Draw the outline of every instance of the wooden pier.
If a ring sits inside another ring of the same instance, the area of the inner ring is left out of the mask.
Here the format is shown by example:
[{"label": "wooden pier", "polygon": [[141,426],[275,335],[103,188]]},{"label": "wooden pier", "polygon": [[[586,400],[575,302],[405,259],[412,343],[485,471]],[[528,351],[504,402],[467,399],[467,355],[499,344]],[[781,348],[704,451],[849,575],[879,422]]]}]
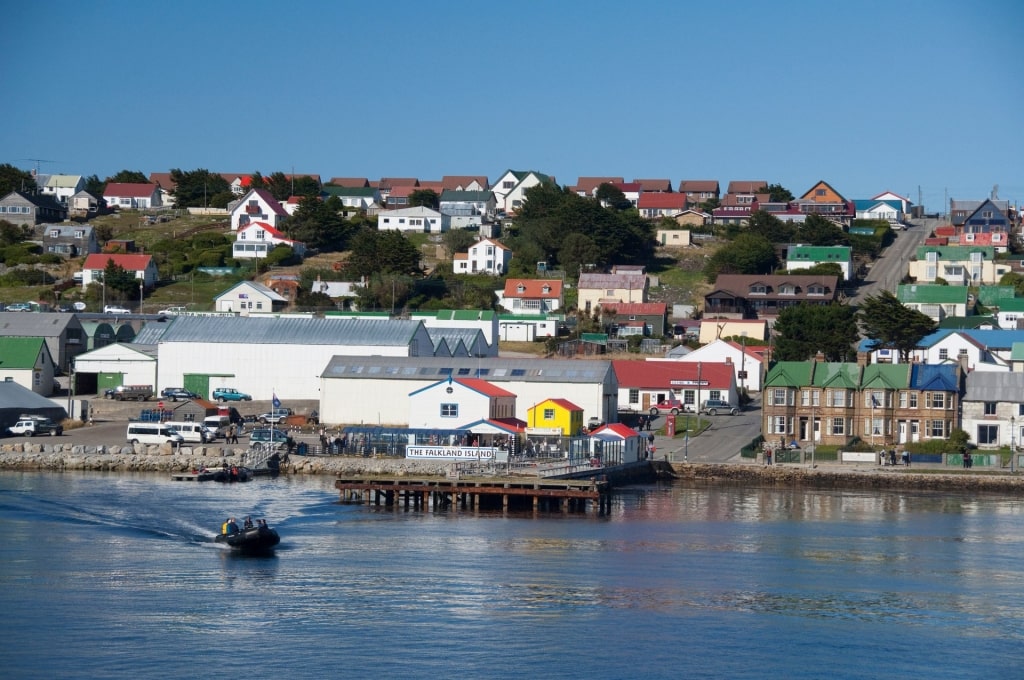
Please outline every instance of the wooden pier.
[{"label": "wooden pier", "polygon": [[597,511],[601,516],[610,510],[611,485],[605,480],[546,480],[514,478],[459,479],[441,478],[374,477],[370,478],[338,478],[335,483],[343,503],[360,503],[417,510],[435,509],[516,512],[539,512],[586,513],[588,509]]}]

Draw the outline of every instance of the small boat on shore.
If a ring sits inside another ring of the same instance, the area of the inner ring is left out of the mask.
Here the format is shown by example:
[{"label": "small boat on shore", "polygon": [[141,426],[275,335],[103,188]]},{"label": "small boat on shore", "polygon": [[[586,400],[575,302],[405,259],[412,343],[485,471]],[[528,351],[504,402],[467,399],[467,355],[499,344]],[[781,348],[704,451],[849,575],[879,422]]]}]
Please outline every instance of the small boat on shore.
[{"label": "small boat on shore", "polygon": [[246,554],[264,554],[272,552],[275,546],[279,545],[280,537],[276,530],[269,527],[262,519],[257,525],[239,530],[235,533],[220,533],[215,538],[215,542],[225,544],[238,552]]}]

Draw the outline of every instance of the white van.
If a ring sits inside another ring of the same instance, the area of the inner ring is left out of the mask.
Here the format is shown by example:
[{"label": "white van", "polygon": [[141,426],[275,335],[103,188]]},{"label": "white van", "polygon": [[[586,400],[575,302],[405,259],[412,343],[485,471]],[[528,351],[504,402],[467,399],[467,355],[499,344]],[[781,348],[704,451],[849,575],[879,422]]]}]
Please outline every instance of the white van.
[{"label": "white van", "polygon": [[209,441],[208,431],[202,422],[172,421],[164,423],[174,429],[181,435],[185,442],[194,443],[205,443]]},{"label": "white van", "polygon": [[152,423],[134,422],[128,424],[127,433],[127,439],[128,443],[161,444],[169,442],[173,444],[183,444],[184,438],[167,423]]},{"label": "white van", "polygon": [[208,416],[204,419],[203,423],[208,430],[215,433],[215,436],[220,437],[225,437],[230,426],[230,418],[226,415],[217,415],[215,416]]}]

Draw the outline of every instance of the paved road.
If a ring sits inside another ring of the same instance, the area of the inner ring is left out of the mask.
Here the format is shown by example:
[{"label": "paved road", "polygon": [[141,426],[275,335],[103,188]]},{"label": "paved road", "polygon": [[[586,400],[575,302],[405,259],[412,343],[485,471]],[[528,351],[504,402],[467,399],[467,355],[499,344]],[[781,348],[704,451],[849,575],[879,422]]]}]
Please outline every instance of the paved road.
[{"label": "paved road", "polygon": [[[710,427],[688,440],[683,435],[671,438],[655,434],[656,457],[661,458],[667,455],[670,462],[720,463],[741,461],[739,450],[761,434],[761,419],[760,396],[758,395],[737,415],[700,416],[704,420],[710,422]],[[677,431],[685,431],[687,415],[677,416],[676,425]],[[652,430],[663,428],[665,419],[663,415],[652,423]],[[690,414],[691,419],[696,417]]]},{"label": "paved road", "polygon": [[945,222],[937,219],[923,219],[912,221],[913,227],[896,232],[895,242],[881,254],[869,271],[865,279],[859,286],[851,301],[854,306],[859,305],[865,297],[877,294],[883,290],[888,290],[895,294],[896,288],[907,273],[907,266],[917,247],[921,245],[933,230]]}]

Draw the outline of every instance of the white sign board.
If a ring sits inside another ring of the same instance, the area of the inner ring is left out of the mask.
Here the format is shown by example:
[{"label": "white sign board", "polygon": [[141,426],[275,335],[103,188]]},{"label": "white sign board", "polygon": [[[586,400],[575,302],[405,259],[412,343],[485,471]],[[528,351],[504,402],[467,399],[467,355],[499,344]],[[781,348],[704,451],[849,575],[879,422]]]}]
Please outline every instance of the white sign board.
[{"label": "white sign board", "polygon": [[468,460],[494,460],[498,449],[490,447],[456,447],[434,446],[408,446],[406,450],[406,458],[423,459]]}]

